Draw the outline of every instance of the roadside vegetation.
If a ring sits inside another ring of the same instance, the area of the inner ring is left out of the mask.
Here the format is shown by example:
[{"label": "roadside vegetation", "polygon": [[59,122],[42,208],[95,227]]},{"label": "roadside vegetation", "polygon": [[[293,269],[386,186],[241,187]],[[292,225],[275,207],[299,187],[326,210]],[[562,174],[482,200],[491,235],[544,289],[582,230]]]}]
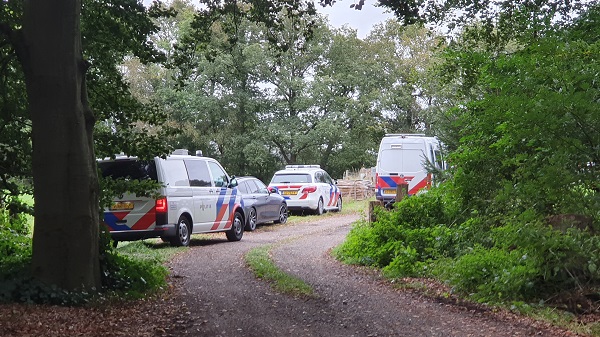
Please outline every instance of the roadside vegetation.
[{"label": "roadside vegetation", "polygon": [[[375,223],[357,223],[344,244],[336,249],[336,256],[346,262],[380,268],[387,277],[398,279],[409,277],[434,278],[448,285],[453,293],[478,302],[509,307],[528,314],[550,312],[562,317],[561,321],[586,334],[600,336],[600,325],[597,320],[600,306],[600,191],[598,187],[598,167],[599,121],[597,73],[600,69],[597,60],[600,32],[596,24],[600,13],[596,7],[572,23],[548,31],[542,36],[515,36],[523,45],[500,53],[492,46],[458,44],[447,48],[437,72],[450,78],[462,71],[465,82],[455,84],[458,91],[470,98],[447,112],[450,122],[445,125],[451,150],[446,157],[451,168],[441,177],[439,186],[424,194],[408,198],[397,204],[391,212],[379,211]],[[484,33],[472,26],[471,34]]]}]

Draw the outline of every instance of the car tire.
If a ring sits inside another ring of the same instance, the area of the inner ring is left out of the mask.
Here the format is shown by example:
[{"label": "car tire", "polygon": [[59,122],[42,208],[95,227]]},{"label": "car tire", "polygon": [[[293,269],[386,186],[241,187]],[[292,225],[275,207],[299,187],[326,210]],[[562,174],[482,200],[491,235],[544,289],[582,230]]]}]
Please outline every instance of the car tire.
[{"label": "car tire", "polygon": [[175,237],[170,238],[171,245],[176,246],[188,246],[190,242],[191,227],[190,221],[186,216],[182,215],[179,219],[177,224],[176,233]]},{"label": "car tire", "polygon": [[231,229],[226,232],[226,236],[228,240],[229,241],[233,242],[234,241],[239,241],[242,239],[244,228],[244,222],[242,214],[239,212],[235,212],[235,213]]},{"label": "car tire", "polygon": [[318,215],[322,215],[324,212],[324,203],[322,198],[320,198],[318,202],[317,209],[315,210],[315,214]]},{"label": "car tire", "polygon": [[279,223],[284,224],[287,222],[288,216],[288,212],[286,204],[281,204],[279,210],[279,215],[278,219],[274,221],[274,223],[279,224]]},{"label": "car tire", "polygon": [[334,212],[341,212],[342,210],[342,200],[341,196],[340,196],[337,201],[336,206],[336,210],[335,208]]},{"label": "car tire", "polygon": [[249,231],[253,231],[256,229],[257,223],[257,213],[255,209],[255,208],[252,207],[249,211],[248,220],[248,222],[244,228],[244,230]]}]

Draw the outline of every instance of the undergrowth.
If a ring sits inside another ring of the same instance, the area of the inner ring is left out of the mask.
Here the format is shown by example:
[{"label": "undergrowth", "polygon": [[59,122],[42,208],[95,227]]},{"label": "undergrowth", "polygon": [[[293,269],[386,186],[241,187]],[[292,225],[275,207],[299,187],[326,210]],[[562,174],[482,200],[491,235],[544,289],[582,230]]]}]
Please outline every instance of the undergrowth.
[{"label": "undergrowth", "polygon": [[102,234],[100,251],[102,288],[95,291],[69,291],[39,282],[32,276],[30,268],[32,257],[32,241],[28,219],[25,215],[17,216],[9,216],[8,212],[0,211],[0,303],[9,303],[13,302],[64,305],[80,305],[99,300],[114,298],[140,298],[159,291],[166,286],[167,268],[162,264],[166,260],[165,253],[155,253],[156,249],[151,245],[139,242],[129,248],[137,246],[137,252],[133,255],[126,250],[114,249],[107,233]]},{"label": "undergrowth", "polygon": [[592,300],[600,296],[600,238],[591,231],[572,228],[565,230],[556,230],[545,222],[543,216],[532,211],[524,211],[518,214],[486,215],[461,210],[460,203],[439,189],[432,189],[427,193],[406,198],[390,211],[379,208],[375,211],[376,221],[370,223],[364,220],[355,224],[344,243],[334,249],[334,256],[347,263],[377,267],[389,278],[415,277],[434,278],[451,286],[452,292],[481,303],[510,306],[516,303],[540,305],[579,314],[594,310]]}]

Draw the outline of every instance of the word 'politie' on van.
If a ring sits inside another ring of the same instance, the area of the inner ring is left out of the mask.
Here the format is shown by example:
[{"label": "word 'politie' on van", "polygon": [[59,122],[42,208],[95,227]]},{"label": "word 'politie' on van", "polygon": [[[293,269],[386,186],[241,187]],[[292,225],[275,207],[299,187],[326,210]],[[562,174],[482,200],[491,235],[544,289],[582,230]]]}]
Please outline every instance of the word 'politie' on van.
[{"label": "word 'politie' on van", "polygon": [[376,168],[376,199],[385,202],[395,201],[398,184],[408,184],[408,195],[413,195],[424,188],[430,188],[432,181],[432,175],[427,170],[427,162],[437,168],[444,169],[445,167],[440,150],[440,143],[438,139],[434,137],[429,137],[422,134],[386,134],[381,141],[378,153]]}]

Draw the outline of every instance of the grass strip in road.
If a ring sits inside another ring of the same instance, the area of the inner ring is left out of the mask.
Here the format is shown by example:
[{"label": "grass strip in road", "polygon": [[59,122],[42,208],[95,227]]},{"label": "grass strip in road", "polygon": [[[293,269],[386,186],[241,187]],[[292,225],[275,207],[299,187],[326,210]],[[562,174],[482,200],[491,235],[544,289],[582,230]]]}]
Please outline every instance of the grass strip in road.
[{"label": "grass strip in road", "polygon": [[314,297],[314,292],[312,287],[300,279],[283,271],[277,267],[270,256],[270,250],[274,247],[271,245],[264,245],[253,249],[248,252],[245,257],[246,262],[257,278],[265,280],[270,283],[273,288],[279,292],[295,296],[305,296]]}]

